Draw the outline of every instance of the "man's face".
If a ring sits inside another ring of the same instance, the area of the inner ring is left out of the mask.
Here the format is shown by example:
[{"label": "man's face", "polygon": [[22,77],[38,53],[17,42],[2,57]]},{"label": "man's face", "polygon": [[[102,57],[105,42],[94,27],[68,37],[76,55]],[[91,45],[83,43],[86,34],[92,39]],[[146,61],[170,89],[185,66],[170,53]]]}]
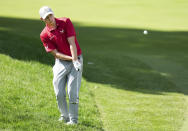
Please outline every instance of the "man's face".
[{"label": "man's face", "polygon": [[49,14],[44,20],[44,21],[46,24],[50,24],[51,25],[55,23],[55,19],[53,15],[54,14]]}]

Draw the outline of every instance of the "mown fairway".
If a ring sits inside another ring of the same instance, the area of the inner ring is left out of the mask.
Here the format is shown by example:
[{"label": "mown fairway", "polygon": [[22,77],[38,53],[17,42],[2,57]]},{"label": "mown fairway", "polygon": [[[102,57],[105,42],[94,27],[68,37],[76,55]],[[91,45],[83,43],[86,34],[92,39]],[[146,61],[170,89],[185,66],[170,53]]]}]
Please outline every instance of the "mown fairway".
[{"label": "mown fairway", "polygon": [[[111,1],[113,0],[78,1],[74,0],[70,1],[33,0],[31,1],[21,0],[8,0],[0,2],[0,6],[1,10],[0,15],[0,130],[39,130],[43,131],[48,130],[70,130],[81,131],[85,130],[128,131],[188,131],[188,110],[187,106],[188,102],[188,61],[187,63],[188,55],[188,25],[187,11],[188,2],[185,0],[169,0],[163,1],[145,0],[141,1],[121,0]],[[66,126],[65,124],[57,122],[59,115],[52,85],[52,66],[54,62],[54,58],[45,52],[39,37],[39,35],[44,25],[39,19],[38,10],[43,5],[49,5],[54,11],[57,17],[65,16],[71,18],[75,26],[79,42],[83,51],[84,59],[84,68],[83,79],[80,93],[79,124],[76,126]],[[144,35],[142,33],[144,29],[148,29],[149,35]]]}]

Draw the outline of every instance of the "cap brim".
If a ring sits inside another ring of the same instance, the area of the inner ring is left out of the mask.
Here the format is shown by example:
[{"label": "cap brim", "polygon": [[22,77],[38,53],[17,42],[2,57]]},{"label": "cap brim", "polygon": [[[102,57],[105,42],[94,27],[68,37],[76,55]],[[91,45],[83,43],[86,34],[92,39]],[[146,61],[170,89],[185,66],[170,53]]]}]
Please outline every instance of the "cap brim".
[{"label": "cap brim", "polygon": [[49,12],[45,14],[42,18],[44,19],[50,14],[55,14],[53,12]]}]

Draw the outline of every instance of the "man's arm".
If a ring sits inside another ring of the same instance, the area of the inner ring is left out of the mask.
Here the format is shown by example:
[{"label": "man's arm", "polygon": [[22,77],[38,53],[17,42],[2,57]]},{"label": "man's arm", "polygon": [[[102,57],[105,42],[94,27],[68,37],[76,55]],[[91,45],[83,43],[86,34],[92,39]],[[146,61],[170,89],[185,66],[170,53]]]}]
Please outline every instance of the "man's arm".
[{"label": "man's arm", "polygon": [[70,45],[70,49],[72,56],[72,60],[74,61],[78,60],[77,52],[77,48],[75,42],[75,36],[72,36],[67,38]]},{"label": "man's arm", "polygon": [[77,48],[75,42],[75,36],[72,36],[67,38],[70,45],[70,49],[72,56],[73,64],[75,68],[77,71],[81,70],[81,64],[78,59],[77,52]]},{"label": "man's arm", "polygon": [[64,60],[72,61],[72,57],[67,55],[65,55],[59,52],[55,49],[56,50],[51,51],[51,53],[54,57],[59,59]]}]

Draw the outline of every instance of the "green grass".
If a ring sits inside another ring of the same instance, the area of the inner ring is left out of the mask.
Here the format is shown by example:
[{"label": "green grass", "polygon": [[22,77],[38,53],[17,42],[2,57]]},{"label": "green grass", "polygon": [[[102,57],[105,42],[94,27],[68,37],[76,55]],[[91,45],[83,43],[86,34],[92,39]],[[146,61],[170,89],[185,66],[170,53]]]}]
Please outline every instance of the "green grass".
[{"label": "green grass", "polygon": [[[188,12],[187,8],[188,2],[184,0],[151,1],[147,0],[141,1],[126,1],[122,0],[114,1],[100,0],[90,1],[58,1],[54,2],[50,1],[36,0],[30,1],[18,0],[12,1],[9,0],[1,2],[0,23],[0,124],[0,130],[70,130],[81,131],[85,130],[130,131],[187,131],[188,127],[186,126],[188,122],[187,117],[188,92],[187,85],[188,73],[187,50],[188,48],[187,27],[188,20],[186,16]],[[50,5],[54,10],[57,16],[68,16],[73,20],[84,57],[84,69],[82,85],[80,93],[79,125],[71,127],[57,121],[59,114],[52,85],[52,66],[54,62],[53,57],[45,52],[39,37],[40,32],[45,24],[39,21],[38,10],[42,5]],[[142,32],[144,29],[148,29],[149,34],[144,36]]]},{"label": "green grass", "polygon": [[52,78],[52,74],[51,67],[47,65],[42,64],[33,61],[27,62],[15,60],[9,57],[4,55],[0,55],[1,62],[0,64],[1,68],[0,77],[1,75],[0,90],[1,94],[0,95],[0,112],[1,110],[0,117],[0,125],[1,129],[20,130],[81,130],[102,130],[102,127],[97,107],[96,108],[95,100],[91,91],[90,90],[90,85],[85,82],[83,82],[80,95],[82,96],[80,100],[80,120],[78,126],[72,127],[64,124],[57,121],[59,116],[59,112],[58,112],[55,98],[51,80]]}]

